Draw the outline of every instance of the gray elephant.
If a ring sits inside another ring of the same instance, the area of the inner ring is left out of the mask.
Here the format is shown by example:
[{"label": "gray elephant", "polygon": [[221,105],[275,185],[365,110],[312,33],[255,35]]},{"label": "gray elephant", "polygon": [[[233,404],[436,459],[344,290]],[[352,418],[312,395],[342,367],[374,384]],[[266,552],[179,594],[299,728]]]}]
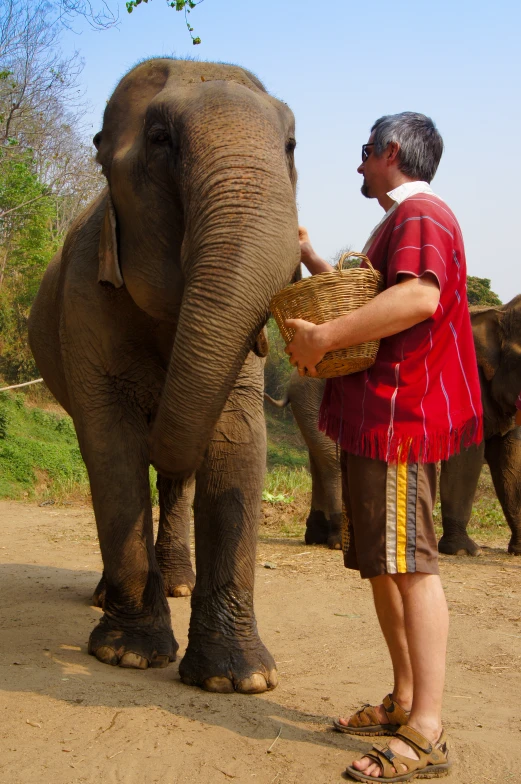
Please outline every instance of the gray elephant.
[{"label": "gray elephant", "polygon": [[521,427],[515,427],[516,399],[521,389],[521,294],[502,307],[477,307],[471,309],[471,319],[480,377],[484,417],[484,442],[442,463],[440,483],[443,535],[439,543],[440,553],[478,555],[479,547],[466,533],[483,460],[488,463],[496,493],[511,531],[508,553],[521,555]]},{"label": "gray elephant", "polygon": [[[479,547],[466,533],[479,478],[484,459],[489,465],[495,489],[511,531],[511,537],[508,549],[510,553],[521,555],[521,427],[514,426],[515,402],[521,388],[521,294],[502,307],[480,307],[471,309],[471,320],[479,368],[484,416],[485,440],[478,446],[464,451],[441,463],[440,488],[443,534],[439,544],[440,553],[478,555]],[[325,381],[305,377],[301,378],[295,372],[291,377],[286,396],[277,402],[265,394],[266,399],[280,407],[290,403],[298,425],[309,448],[312,479],[312,503],[306,529],[306,543],[337,543],[340,502],[340,465],[336,458],[336,446],[318,431],[318,414]],[[334,525],[324,520],[329,515]]]},{"label": "gray elephant", "polygon": [[[253,607],[255,547],[265,463],[265,427],[263,411],[263,341],[257,338],[267,319],[270,298],[291,281],[300,260],[297,229],[294,118],[287,105],[271,97],[252,74],[236,66],[158,58],[138,65],[120,81],[105,110],[102,131],[93,138],[109,188],[72,224],[63,248],[46,271],[29,319],[30,344],[43,377],[56,398],[72,416],[89,476],[105,574],[104,616],[90,635],[89,652],[105,663],[127,667],[167,666],[177,651],[160,567],[176,552],[165,528],[154,551],[148,468],[151,462],[158,470],[162,512],[165,520],[189,499],[191,477],[196,477],[194,506],[197,578],[193,593],[188,647],[179,667],[182,681],[220,692],[260,692],[277,685],[275,662],[259,638]],[[172,574],[174,584],[191,577]]]},{"label": "gray elephant", "polygon": [[283,408],[290,404],[295,419],[308,448],[312,487],[311,507],[306,521],[305,544],[327,544],[330,549],[342,549],[342,497],[339,456],[336,445],[324,434],[318,430],[318,414],[324,390],[325,380],[308,377],[300,377],[296,370],[291,375],[284,398],[276,400],[266,393],[264,397],[271,404],[279,408]]}]

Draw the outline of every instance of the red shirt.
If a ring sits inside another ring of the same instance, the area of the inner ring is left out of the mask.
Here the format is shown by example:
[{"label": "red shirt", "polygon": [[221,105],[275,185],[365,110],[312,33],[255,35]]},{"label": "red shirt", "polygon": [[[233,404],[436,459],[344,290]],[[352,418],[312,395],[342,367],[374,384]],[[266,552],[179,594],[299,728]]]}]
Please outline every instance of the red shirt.
[{"label": "red shirt", "polygon": [[432,193],[417,193],[402,201],[378,230],[367,252],[373,266],[383,274],[386,288],[396,284],[400,272],[420,277],[429,272],[437,278],[440,289],[439,305],[433,316],[398,334],[382,339],[375,364],[366,371],[328,380],[320,412],[320,427],[347,452],[389,462],[436,462],[482,440],[482,406],[477,364],[466,294],[466,264],[462,234],[456,218],[446,204]]}]

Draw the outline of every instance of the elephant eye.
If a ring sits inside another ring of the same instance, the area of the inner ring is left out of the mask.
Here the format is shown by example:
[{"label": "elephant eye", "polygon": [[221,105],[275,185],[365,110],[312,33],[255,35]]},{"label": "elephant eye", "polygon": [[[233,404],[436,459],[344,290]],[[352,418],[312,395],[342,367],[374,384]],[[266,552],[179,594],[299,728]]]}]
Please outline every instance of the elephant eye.
[{"label": "elephant eye", "polygon": [[157,128],[150,131],[148,136],[150,141],[155,144],[167,144],[171,142],[170,137],[166,130]]},{"label": "elephant eye", "polygon": [[286,151],[287,153],[291,153],[295,150],[297,143],[295,139],[293,138],[289,138],[286,143]]}]

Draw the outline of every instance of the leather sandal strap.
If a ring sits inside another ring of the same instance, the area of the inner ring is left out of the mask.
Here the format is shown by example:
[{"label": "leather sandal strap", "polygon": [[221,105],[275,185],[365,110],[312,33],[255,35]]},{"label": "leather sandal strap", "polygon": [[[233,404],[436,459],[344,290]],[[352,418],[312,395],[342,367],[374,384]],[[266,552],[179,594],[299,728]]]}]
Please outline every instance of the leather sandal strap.
[{"label": "leather sandal strap", "polygon": [[393,699],[392,694],[388,694],[382,701],[383,706],[391,724],[402,725],[406,725],[409,718],[410,712],[405,710]]},{"label": "leather sandal strap", "polygon": [[349,726],[358,727],[362,728],[381,724],[381,722],[375,711],[375,707],[370,705],[365,705],[357,711],[349,720]]},{"label": "leather sandal strap", "polygon": [[386,746],[388,745],[377,744],[373,745],[373,750],[368,752],[364,755],[380,766],[383,779],[391,778],[397,775],[396,769],[392,761],[395,756],[391,749]]},{"label": "leather sandal strap", "polygon": [[396,736],[402,739],[414,748],[428,755],[432,754],[433,748],[433,744],[423,735],[412,727],[407,725],[402,725],[396,732]]}]

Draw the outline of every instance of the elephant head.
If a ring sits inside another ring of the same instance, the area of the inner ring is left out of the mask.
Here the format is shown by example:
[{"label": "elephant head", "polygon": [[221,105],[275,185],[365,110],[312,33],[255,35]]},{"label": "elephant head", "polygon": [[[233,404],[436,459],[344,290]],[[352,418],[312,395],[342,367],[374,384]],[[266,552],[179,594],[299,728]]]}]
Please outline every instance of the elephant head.
[{"label": "elephant head", "polygon": [[478,308],[471,308],[471,319],[477,358],[481,378],[482,396],[484,408],[485,438],[497,432],[503,434],[512,428],[515,411],[515,402],[521,390],[521,294],[502,307]]},{"label": "elephant head", "polygon": [[122,79],[106,107],[102,131],[93,138],[109,188],[100,236],[99,281],[117,287],[125,286],[136,304],[156,320],[170,324],[175,337],[163,391],[151,433],[151,460],[162,474],[179,478],[196,470],[239,371],[267,318],[270,298],[289,282],[299,263],[294,164],[294,117],[286,105],[270,96],[255,76],[237,66],[157,58],[140,64]]}]

